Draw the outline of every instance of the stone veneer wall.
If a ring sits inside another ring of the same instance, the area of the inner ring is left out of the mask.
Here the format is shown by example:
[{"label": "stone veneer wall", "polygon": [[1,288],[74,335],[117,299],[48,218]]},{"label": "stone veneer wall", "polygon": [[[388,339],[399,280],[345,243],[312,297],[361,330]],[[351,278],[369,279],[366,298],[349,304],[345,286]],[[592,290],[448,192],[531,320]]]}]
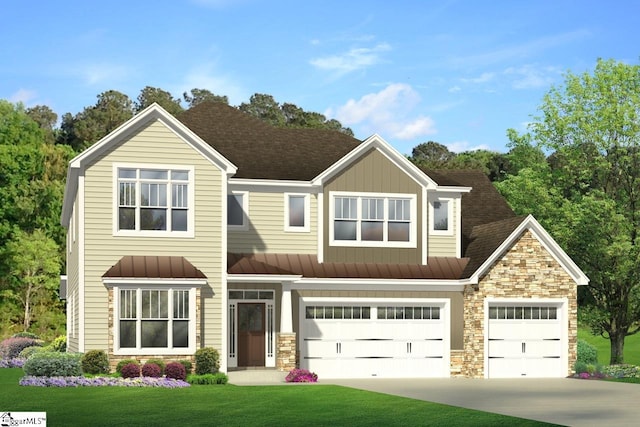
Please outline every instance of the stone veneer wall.
[{"label": "stone veneer wall", "polygon": [[276,341],[277,348],[276,351],[276,368],[280,371],[288,371],[296,367],[296,333],[278,333]]},{"label": "stone veneer wall", "polygon": [[484,301],[486,297],[503,298],[568,298],[568,345],[569,351],[567,375],[571,372],[577,353],[577,285],[553,257],[534,236],[530,231],[526,230],[504,256],[494,264],[486,275],[481,278],[477,286],[471,285],[466,286],[463,294],[464,298],[464,362],[461,374],[467,377],[484,377],[484,318]]},{"label": "stone veneer wall", "polygon": [[450,350],[450,377],[460,377],[464,376],[462,372],[463,370],[464,361],[465,357],[464,356],[465,354],[463,350]]},{"label": "stone veneer wall", "polygon": [[[108,353],[110,370],[114,372],[118,363],[122,360],[127,359],[135,359],[142,363],[146,362],[149,359],[160,359],[167,362],[171,361],[190,360],[194,365],[195,361],[195,354],[175,355],[114,355],[114,291],[112,287],[108,287]],[[200,316],[201,310],[201,292],[200,288],[196,288],[196,348],[201,348],[201,320]]]}]

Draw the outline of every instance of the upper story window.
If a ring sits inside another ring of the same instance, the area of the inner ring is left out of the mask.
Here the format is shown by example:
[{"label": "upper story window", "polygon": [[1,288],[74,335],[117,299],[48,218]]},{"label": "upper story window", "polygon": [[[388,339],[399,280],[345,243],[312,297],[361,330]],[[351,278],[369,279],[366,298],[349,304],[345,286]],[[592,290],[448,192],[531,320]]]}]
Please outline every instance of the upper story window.
[{"label": "upper story window", "polygon": [[431,203],[432,218],[431,223],[431,231],[435,234],[452,234],[452,210],[453,200],[439,198]]},{"label": "upper story window", "polygon": [[227,195],[227,224],[230,229],[235,229],[244,230],[248,229],[248,192],[237,192],[235,191]]},{"label": "upper story window", "polygon": [[169,233],[173,235],[193,235],[193,217],[192,180],[193,170],[183,168],[151,168],[117,167],[117,223],[116,230],[117,234],[125,235],[129,234],[154,235]]},{"label": "upper story window", "polygon": [[332,215],[330,222],[330,235],[331,245],[338,246],[375,246],[398,247],[415,247],[417,226],[416,221],[416,196],[409,194],[384,194],[366,193],[352,194],[337,192],[331,192],[330,207]]},{"label": "upper story window", "polygon": [[309,194],[295,194],[285,193],[284,197],[285,207],[284,229],[288,232],[306,232],[310,231],[310,215]]}]

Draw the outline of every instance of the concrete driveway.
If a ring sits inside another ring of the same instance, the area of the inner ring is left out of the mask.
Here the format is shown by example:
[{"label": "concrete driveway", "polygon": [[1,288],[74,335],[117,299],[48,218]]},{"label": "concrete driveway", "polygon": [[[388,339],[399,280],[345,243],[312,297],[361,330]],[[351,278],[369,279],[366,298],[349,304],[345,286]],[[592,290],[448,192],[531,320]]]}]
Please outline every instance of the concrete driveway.
[{"label": "concrete driveway", "polygon": [[447,379],[407,379],[321,380],[322,384],[335,384],[360,389],[490,412],[570,426],[631,426],[640,424],[640,384],[617,383],[604,381],[569,379],[484,379],[449,378]]}]

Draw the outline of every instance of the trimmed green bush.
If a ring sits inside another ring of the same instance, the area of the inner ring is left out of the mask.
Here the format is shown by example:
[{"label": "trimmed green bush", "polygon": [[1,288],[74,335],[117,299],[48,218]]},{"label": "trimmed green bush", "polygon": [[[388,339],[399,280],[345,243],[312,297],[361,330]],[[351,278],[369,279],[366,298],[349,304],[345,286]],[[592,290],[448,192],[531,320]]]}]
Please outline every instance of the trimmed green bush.
[{"label": "trimmed green bush", "polygon": [[52,351],[61,352],[66,352],[67,343],[66,342],[66,336],[62,335],[61,335],[57,337],[46,347]]},{"label": "trimmed green bush", "polygon": [[125,365],[132,364],[140,365],[139,361],[135,359],[124,359],[117,363],[116,370],[117,373],[122,374],[122,369]]},{"label": "trimmed green bush", "polygon": [[149,359],[145,362],[148,363],[152,363],[156,365],[160,368],[161,374],[161,375],[164,374],[165,367],[165,363],[164,360],[160,359]]},{"label": "trimmed green bush", "polygon": [[597,364],[597,349],[586,341],[581,339],[579,339],[577,343],[577,357],[576,362],[582,362],[588,365],[590,364],[594,365]]},{"label": "trimmed green bush", "polygon": [[30,357],[25,363],[23,368],[26,375],[39,376],[80,376],[82,372],[80,360],[82,355],[78,353],[42,352],[37,352]]},{"label": "trimmed green bush", "polygon": [[105,351],[99,350],[90,350],[82,356],[81,360],[82,372],[90,374],[105,374],[109,373],[109,360],[107,355]]},{"label": "trimmed green bush", "polygon": [[214,374],[218,372],[220,365],[219,358],[219,354],[217,350],[213,348],[209,347],[203,347],[205,348],[198,349],[195,354],[195,372],[197,375],[210,374]]},{"label": "trimmed green bush", "polygon": [[574,365],[574,370],[576,374],[578,374],[588,372],[587,370],[588,364],[584,362],[580,361],[576,361]]},{"label": "trimmed green bush", "polygon": [[29,332],[19,332],[12,335],[12,338],[29,338],[37,340],[39,340],[39,336],[33,333]]},{"label": "trimmed green bush", "polygon": [[180,360],[177,362],[181,364],[184,366],[186,374],[191,374],[192,372],[192,367],[193,365],[191,361],[189,360]]},{"label": "trimmed green bush", "polygon": [[24,359],[28,359],[29,357],[35,353],[45,351],[45,347],[35,346],[25,347],[19,354],[19,357]]},{"label": "trimmed green bush", "polygon": [[196,374],[187,376],[186,380],[189,384],[198,385],[227,384],[228,378],[226,374],[220,372],[215,374],[206,374],[200,375]]}]

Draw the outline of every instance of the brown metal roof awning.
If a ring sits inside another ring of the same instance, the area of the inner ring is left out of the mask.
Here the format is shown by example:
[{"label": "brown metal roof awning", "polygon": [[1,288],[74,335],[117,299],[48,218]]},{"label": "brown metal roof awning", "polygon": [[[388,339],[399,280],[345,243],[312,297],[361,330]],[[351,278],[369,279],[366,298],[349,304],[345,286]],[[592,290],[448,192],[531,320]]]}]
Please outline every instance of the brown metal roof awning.
[{"label": "brown metal roof awning", "polygon": [[353,278],[376,279],[436,279],[453,280],[460,279],[469,259],[465,258],[445,257],[429,257],[427,265],[415,264],[347,263],[330,262],[318,263],[316,255],[300,254],[242,254],[228,253],[227,269],[229,274],[292,275],[298,275],[309,278]]},{"label": "brown metal roof awning", "polygon": [[178,256],[124,256],[101,277],[106,278],[147,278],[180,279],[206,279],[205,275],[191,264],[186,258]]}]

